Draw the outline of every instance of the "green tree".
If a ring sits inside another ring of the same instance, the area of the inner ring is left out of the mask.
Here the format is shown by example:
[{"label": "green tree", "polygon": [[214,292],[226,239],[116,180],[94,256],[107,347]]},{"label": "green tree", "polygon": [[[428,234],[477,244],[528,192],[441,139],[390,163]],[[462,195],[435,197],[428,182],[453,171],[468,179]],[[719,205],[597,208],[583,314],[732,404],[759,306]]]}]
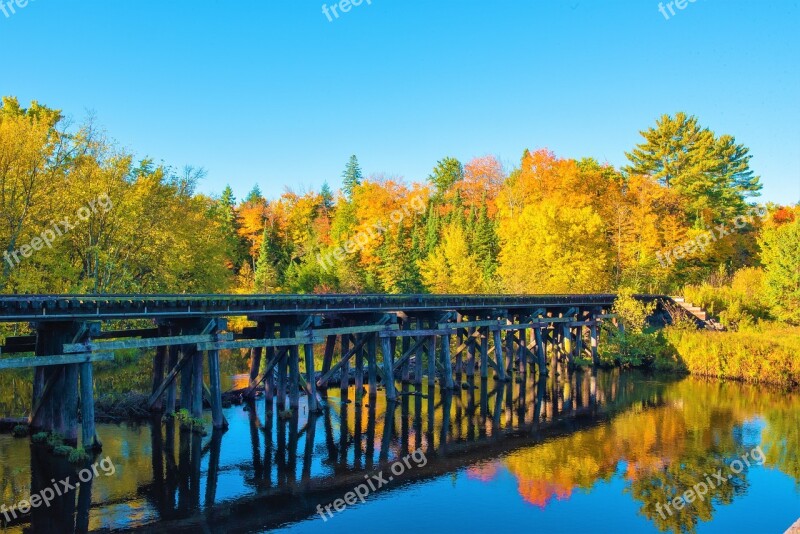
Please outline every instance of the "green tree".
[{"label": "green tree", "polygon": [[[626,155],[631,164],[623,169],[630,174],[648,175],[656,179],[667,188],[674,188],[688,199],[690,212],[696,220],[704,223],[721,222],[743,213],[746,208],[746,197],[757,195],[761,188],[760,179],[754,175],[749,166],[749,149],[735,142],[733,137],[726,135],[717,138],[711,130],[700,126],[696,117],[680,112],[674,116],[664,115],[656,121],[656,126],[640,133],[645,140]],[[710,220],[703,220],[706,213],[710,215]]]},{"label": "green tree", "polygon": [[264,229],[263,237],[256,264],[255,277],[255,288],[257,292],[272,293],[279,292],[284,285],[286,271],[289,266],[289,254],[285,251],[285,246],[274,225],[267,224]]},{"label": "green tree", "polygon": [[773,314],[778,318],[794,324],[800,324],[800,217],[796,217],[792,222],[775,226],[770,226],[764,229],[760,242],[762,249],[761,257],[765,271],[767,295],[772,305]]},{"label": "green tree", "polygon": [[323,184],[320,191],[320,195],[322,199],[322,207],[326,213],[333,209],[334,205],[334,198],[333,193],[329,185],[326,180]]},{"label": "green tree", "polygon": [[256,203],[263,202],[264,198],[261,191],[257,183],[248,194],[244,201],[247,203],[251,203],[255,204]]},{"label": "green tree", "polygon": [[428,179],[435,189],[435,198],[440,201],[446,192],[455,184],[464,179],[464,167],[458,159],[450,157],[446,157],[437,163]]},{"label": "green tree", "polygon": [[356,155],[352,155],[350,158],[342,175],[343,181],[342,189],[348,199],[352,199],[355,188],[362,184],[363,178],[362,171],[359,165]]}]

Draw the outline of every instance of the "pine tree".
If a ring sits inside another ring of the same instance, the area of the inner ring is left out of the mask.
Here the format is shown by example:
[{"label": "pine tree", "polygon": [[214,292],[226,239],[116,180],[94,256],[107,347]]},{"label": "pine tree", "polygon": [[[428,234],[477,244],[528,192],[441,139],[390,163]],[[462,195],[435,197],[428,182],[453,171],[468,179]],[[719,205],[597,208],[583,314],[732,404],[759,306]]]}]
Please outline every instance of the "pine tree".
[{"label": "pine tree", "polygon": [[257,203],[263,201],[263,196],[259,186],[256,184],[247,196],[245,200],[246,203]]},{"label": "pine tree", "polygon": [[428,179],[435,189],[434,198],[440,200],[444,198],[444,194],[455,184],[464,179],[464,167],[458,159],[450,157],[446,157],[437,163]]},{"label": "pine tree", "polygon": [[474,224],[474,251],[478,258],[481,266],[485,280],[489,281],[494,277],[497,266],[497,261],[500,250],[499,239],[497,235],[494,222],[489,218],[487,208],[484,203],[480,208],[478,217]]},{"label": "pine tree", "polygon": [[628,173],[651,176],[668,188],[673,188],[688,199],[690,213],[698,224],[723,221],[742,213],[746,206],[745,197],[757,195],[761,187],[760,181],[749,168],[749,150],[742,145],[737,145],[732,137],[725,135],[717,139],[712,131],[699,125],[696,117],[677,112],[675,117],[664,115],[656,121],[656,126],[640,133],[646,140],[626,154],[631,164],[623,169]]},{"label": "pine tree", "polygon": [[425,219],[425,230],[424,253],[424,257],[431,253],[435,249],[439,242],[441,222],[435,205],[431,204],[428,209]]},{"label": "pine tree", "polygon": [[351,200],[355,189],[357,186],[361,185],[363,178],[361,169],[356,156],[352,155],[342,175],[343,181],[342,189],[348,199]]},{"label": "pine tree", "polygon": [[329,212],[333,208],[334,204],[334,199],[332,191],[327,181],[324,182],[320,191],[320,195],[322,198],[322,206],[325,212]]},{"label": "pine tree", "polygon": [[273,293],[279,290],[284,284],[285,279],[284,277],[289,266],[288,255],[284,249],[281,240],[273,226],[267,225],[264,229],[263,237],[256,264],[255,277],[255,283],[256,291],[266,293]]}]

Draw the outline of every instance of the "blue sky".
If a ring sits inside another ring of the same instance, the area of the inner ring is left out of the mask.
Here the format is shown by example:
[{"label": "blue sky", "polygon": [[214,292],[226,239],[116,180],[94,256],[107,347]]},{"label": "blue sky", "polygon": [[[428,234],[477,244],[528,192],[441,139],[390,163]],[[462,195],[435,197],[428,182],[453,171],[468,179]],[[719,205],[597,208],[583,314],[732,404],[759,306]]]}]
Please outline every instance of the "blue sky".
[{"label": "blue sky", "polygon": [[370,0],[329,22],[319,0],[101,0],[32,0],[7,18],[0,11],[1,94],[18,96],[24,103],[36,99],[80,121],[90,111],[121,147],[177,167],[190,164],[209,170],[200,190],[217,193],[229,182],[241,198],[257,183],[270,198],[289,186],[298,190],[317,188],[326,180],[337,187],[348,156],[357,153],[365,172],[401,176],[410,181],[424,179],[437,160],[449,155],[465,160],[493,153],[509,166],[516,165],[524,148],[546,147],[565,157],[591,157],[617,165],[660,114],[686,110],[719,134],[727,132],[752,149],[754,170],[763,177],[765,200],[787,203],[800,201],[800,75],[800,6],[797,0],[695,0],[666,20],[654,0]]}]

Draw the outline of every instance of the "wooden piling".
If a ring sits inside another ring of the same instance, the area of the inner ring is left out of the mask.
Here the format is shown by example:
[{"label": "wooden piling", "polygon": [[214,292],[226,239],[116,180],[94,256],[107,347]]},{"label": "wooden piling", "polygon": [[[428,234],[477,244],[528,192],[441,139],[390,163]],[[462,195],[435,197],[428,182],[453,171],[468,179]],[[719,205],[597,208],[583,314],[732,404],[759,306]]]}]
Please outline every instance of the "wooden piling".
[{"label": "wooden piling", "polygon": [[[410,363],[409,365],[410,357],[403,360],[401,367],[401,384],[407,384],[410,382]],[[401,355],[406,355],[411,346],[411,337],[403,337],[401,340]],[[403,330],[409,330],[411,327],[411,322],[410,318],[406,318],[402,321],[401,328]]]},{"label": "wooden piling", "polygon": [[476,357],[476,342],[474,336],[475,330],[474,326],[467,329],[467,350],[468,358],[466,371],[466,375],[469,381],[471,382],[474,376]]},{"label": "wooden piling", "polygon": [[[505,333],[505,355],[507,360],[506,363],[506,372],[509,377],[513,377],[515,366],[515,355],[517,352],[514,347],[515,341],[515,331],[510,330]],[[510,325],[513,321],[509,321]]]},{"label": "wooden piling", "polygon": [[181,345],[181,351],[183,356],[188,356],[190,363],[184,366],[181,372],[180,399],[181,409],[186,410],[187,412],[192,410],[192,398],[193,392],[192,387],[193,367],[191,358],[193,347],[189,345]]},{"label": "wooden piling", "polygon": [[[349,363],[349,359],[346,359],[341,367],[340,383],[341,395],[342,400],[346,398],[349,387],[349,371],[350,367]],[[344,356],[349,351],[350,341],[350,334],[342,334],[341,337],[340,348],[341,356]]]},{"label": "wooden piling", "polygon": [[64,438],[65,443],[73,446],[77,445],[78,437],[78,377],[79,375],[78,364],[72,364],[64,366],[64,373],[63,396],[60,400],[61,404],[59,406],[62,413],[61,421],[62,426],[56,429]]},{"label": "wooden piling", "polygon": [[[355,403],[360,404],[363,397],[364,360],[364,356],[363,343],[356,352],[355,357],[356,358],[355,365]],[[359,345],[361,338],[364,334],[356,334],[356,345]]]},{"label": "wooden piling", "polygon": [[[331,368],[337,337],[336,335],[329,335],[326,339],[326,343],[323,358],[323,362],[321,372],[322,376],[325,376]],[[319,384],[319,388],[326,391],[328,387],[328,379],[326,379]]]},{"label": "wooden piling", "polygon": [[[415,356],[415,370],[414,383],[418,391],[421,387],[422,383],[423,367],[422,363],[423,347],[424,343],[420,344],[416,351]],[[424,325],[422,319],[417,319],[417,330],[424,330]]]},{"label": "wooden piling", "polygon": [[[166,414],[174,414],[176,405],[176,382],[174,379],[167,387],[165,391],[164,410]],[[167,367],[171,370],[178,364],[180,347],[176,345],[168,347]]]},{"label": "wooden piling", "polygon": [[[164,346],[156,347],[156,353],[153,362],[152,384],[151,393],[155,393],[157,389],[163,381],[165,372],[165,366],[168,347]],[[151,411],[159,413],[163,410],[163,395],[158,397],[151,407]],[[169,329],[163,326],[159,326],[159,336],[165,336],[169,335]]]},{"label": "wooden piling", "polygon": [[307,377],[306,380],[306,384],[308,400],[308,406],[309,412],[317,412],[319,408],[317,396],[314,357],[313,344],[305,344],[304,346],[305,364]]},{"label": "wooden piling", "polygon": [[86,452],[99,449],[99,443],[96,437],[94,403],[93,380],[93,364],[90,362],[80,364],[80,376],[82,431],[81,446]]},{"label": "wooden piling", "polygon": [[[427,343],[428,369],[428,377],[427,382],[429,387],[435,385],[436,371],[435,362],[436,364],[436,336],[428,336]],[[429,388],[429,396],[433,395]]]},{"label": "wooden piling", "polygon": [[503,352],[502,335],[499,329],[494,331],[494,340],[495,352],[497,367],[498,378],[503,381],[507,380],[504,356]]},{"label": "wooden piling", "polygon": [[441,349],[444,378],[444,384],[441,386],[451,391],[454,387],[453,372],[451,365],[451,352],[450,348],[451,336],[445,334],[442,338],[442,349]]},{"label": "wooden piling", "polygon": [[489,332],[488,328],[484,327],[484,328],[479,329],[481,337],[480,338],[480,355],[481,359],[480,368],[481,366],[480,373],[481,379],[488,379],[488,343],[489,341],[488,336]]},{"label": "wooden piling", "polygon": [[538,369],[540,378],[546,377],[548,374],[546,362],[546,351],[542,334],[542,329],[536,326],[533,330],[536,343]]},{"label": "wooden piling", "polygon": [[192,346],[191,350],[193,351],[192,356],[192,394],[191,413],[194,418],[202,418],[203,412],[203,355],[201,351],[197,350],[196,346]]},{"label": "wooden piling", "polygon": [[208,353],[208,366],[209,374],[212,415],[212,424],[215,429],[225,428],[225,421],[222,410],[221,384],[219,355],[219,351],[211,349]]},{"label": "wooden piling", "polygon": [[289,395],[290,407],[294,409],[299,408],[300,386],[300,379],[299,362],[300,358],[298,345],[292,345],[289,351],[290,355],[289,362]]},{"label": "wooden piling", "polygon": [[367,348],[368,368],[368,374],[369,396],[370,399],[375,399],[377,395],[377,334],[365,334],[369,336],[366,344]]},{"label": "wooden piling", "polygon": [[[286,350],[281,356],[278,364],[278,374],[277,397],[279,407],[283,410],[286,408],[287,402],[287,398],[286,396],[287,390],[288,353]],[[285,324],[281,324],[280,336],[282,339],[290,337],[290,327]]]},{"label": "wooden piling", "polygon": [[[264,381],[265,401],[269,406],[273,402],[276,388],[275,384],[274,369],[268,370]],[[275,338],[275,327],[274,322],[270,321],[265,325],[264,336],[265,340],[271,340]],[[275,347],[266,347],[266,358],[267,362],[273,361],[275,354]]]},{"label": "wooden piling", "polygon": [[390,339],[384,337],[382,340],[383,369],[385,378],[385,387],[386,397],[388,401],[392,401],[396,400],[396,393],[393,367],[394,369],[394,351],[392,347]]}]

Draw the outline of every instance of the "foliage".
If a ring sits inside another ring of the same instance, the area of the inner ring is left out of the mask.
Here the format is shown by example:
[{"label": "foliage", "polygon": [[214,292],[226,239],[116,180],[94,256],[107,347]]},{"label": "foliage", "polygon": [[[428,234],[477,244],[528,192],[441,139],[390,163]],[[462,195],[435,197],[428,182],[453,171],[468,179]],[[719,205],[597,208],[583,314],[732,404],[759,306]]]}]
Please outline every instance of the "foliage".
[{"label": "foliage", "polygon": [[46,439],[46,444],[51,448],[55,448],[59,446],[62,446],[64,441],[64,437],[56,432],[51,432],[53,433],[49,433]]},{"label": "foliage", "polygon": [[800,328],[776,325],[762,326],[762,331],[732,332],[690,331],[667,328],[665,332],[666,338],[677,353],[682,363],[690,373],[703,376],[734,379],[750,382],[770,383],[788,387],[800,385],[800,359],[796,358],[800,351]]},{"label": "foliage", "polygon": [[28,425],[19,424],[15,426],[12,431],[12,435],[15,437],[27,437],[29,433],[29,429]]},{"label": "foliage", "polygon": [[175,414],[175,418],[179,423],[181,429],[197,433],[205,434],[205,423],[202,419],[193,417],[187,409],[181,409]]},{"label": "foliage", "polygon": [[689,302],[703,308],[714,316],[718,316],[721,323],[726,327],[733,330],[752,328],[757,324],[759,319],[769,319],[769,307],[764,298],[764,271],[760,268],[744,268],[735,273],[732,277],[722,276],[710,281],[699,284],[686,286],[683,291],[684,298]]},{"label": "foliage", "polygon": [[71,446],[60,444],[52,447],[52,451],[54,455],[64,457],[68,457],[72,454],[74,450]]},{"label": "foliage", "polygon": [[[640,133],[646,140],[627,155],[631,163],[625,170],[631,174],[647,175],[656,179],[666,187],[675,189],[688,200],[690,213],[697,219],[707,223],[728,221],[745,211],[745,197],[758,194],[762,186],[748,165],[751,157],[747,148],[736,143],[734,138],[728,135],[717,137],[707,128],[700,126],[696,117],[677,112],[676,116],[664,115],[656,121],[656,126]],[[703,219],[707,214],[711,220]]]},{"label": "foliage", "polygon": [[342,189],[347,198],[352,198],[353,193],[356,188],[361,185],[363,177],[356,155],[352,155],[342,176],[342,182],[343,184]]},{"label": "foliage", "polygon": [[80,464],[84,462],[90,458],[90,455],[86,452],[84,448],[81,447],[77,448],[71,448],[71,450],[68,454],[68,462],[75,464]]},{"label": "foliage", "polygon": [[[800,216],[796,216],[793,221],[782,224],[776,223],[764,229],[760,242],[762,249],[762,258],[765,268],[765,275],[766,293],[775,316],[779,319],[795,324],[800,324]],[[800,205],[794,211],[800,215]]]},{"label": "foliage", "polygon": [[[658,255],[701,236],[712,223],[729,223],[748,209],[747,200],[758,193],[761,185],[749,166],[750,152],[730,135],[718,135],[685,113],[661,117],[629,155],[630,165],[623,170],[591,159],[560,158],[546,149],[524,151],[517,167],[506,170],[494,155],[481,156],[464,163],[450,156],[439,160],[424,183],[406,183],[401,177],[365,176],[355,155],[347,161],[338,193],[325,182],[319,191],[296,192],[290,188],[276,198],[266,198],[258,184],[239,202],[229,186],[214,198],[195,192],[206,171],[189,165],[179,170],[121,151],[90,122],[71,129],[58,111],[34,102],[26,110],[13,98],[4,98],[0,112],[0,189],[9,193],[0,197],[0,252],[13,253],[50,228],[51,221],[71,217],[106,193],[113,207],[96,211],[68,233],[16,265],[5,260],[0,275],[0,291],[8,293],[98,293],[199,292],[280,293],[366,292],[385,293],[443,292],[573,293],[611,291],[621,286],[654,293],[674,291],[687,283],[700,284],[723,266],[727,272],[759,264],[757,239],[762,223],[754,221],[683,258],[664,264]],[[797,321],[797,266],[780,258],[797,258],[795,211],[777,206],[761,240],[771,311],[782,319]],[[728,323],[743,324],[763,313],[730,303]]]}]

